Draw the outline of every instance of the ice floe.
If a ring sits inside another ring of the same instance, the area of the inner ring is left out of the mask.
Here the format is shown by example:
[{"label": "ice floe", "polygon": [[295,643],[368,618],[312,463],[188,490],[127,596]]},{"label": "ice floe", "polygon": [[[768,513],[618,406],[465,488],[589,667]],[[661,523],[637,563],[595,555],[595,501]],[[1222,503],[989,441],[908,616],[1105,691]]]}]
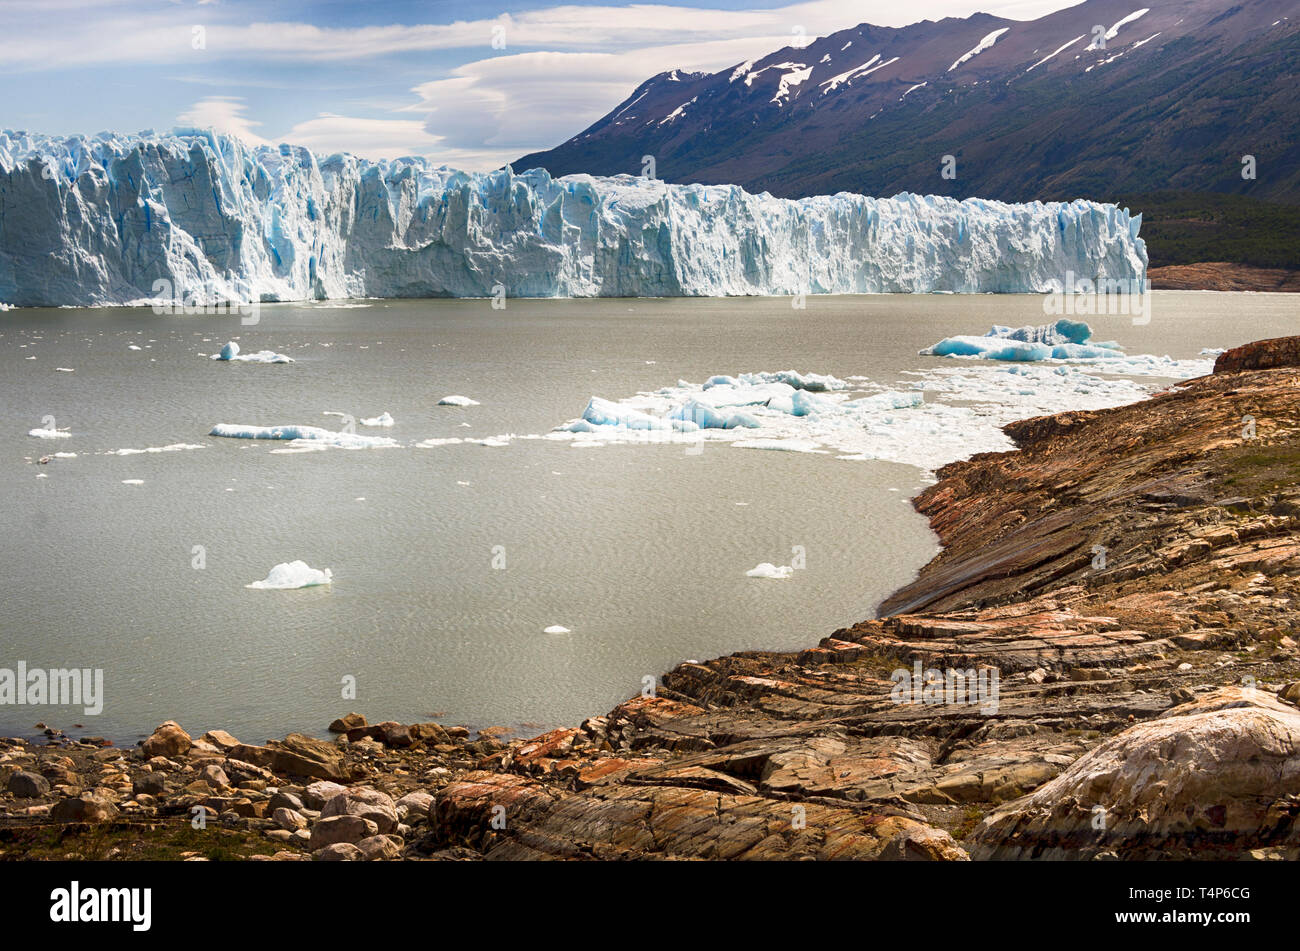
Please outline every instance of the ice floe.
[{"label": "ice floe", "polygon": [[1052,324],[1012,328],[995,325],[983,336],[959,335],[946,338],[920,351],[921,355],[952,357],[970,357],[993,361],[1034,363],[1056,361],[1091,364],[1094,372],[1177,378],[1188,378],[1212,372],[1212,360],[1176,360],[1170,357],[1145,354],[1129,356],[1116,341],[1092,341],[1092,328],[1086,323],[1063,318]]},{"label": "ice floe", "polygon": [[481,404],[477,401],[462,395],[450,395],[442,398],[437,405],[466,407],[479,405]]},{"label": "ice floe", "polygon": [[395,425],[395,420],[387,411],[383,411],[379,416],[371,418],[364,418],[360,420],[361,425],[369,427],[391,427]]},{"label": "ice floe", "polygon": [[[1001,427],[1018,419],[1076,409],[1101,409],[1138,401],[1162,386],[1156,378],[1181,379],[1209,373],[1212,360],[1181,360],[1144,354],[1128,355],[1115,343],[1093,343],[1088,325],[1064,321],[1043,328],[997,328],[991,337],[948,338],[955,346],[932,348],[970,356],[902,373],[887,384],[856,375],[848,380],[789,372],[715,376],[700,384],[686,381],[616,401],[593,396],[581,417],[560,425],[545,437],[583,448],[615,444],[686,444],[687,453],[718,443],[741,448],[806,453],[831,453],[847,461],[881,460],[911,464],[929,471],[980,452],[1014,449]],[[1016,358],[979,359],[1006,350]],[[1071,359],[1055,359],[1053,352],[1073,354]]]},{"label": "ice floe", "polygon": [[229,438],[280,440],[289,441],[294,448],[304,450],[331,448],[355,449],[395,447],[399,445],[396,440],[388,437],[363,435],[352,433],[331,431],[317,427],[301,425],[258,426],[239,424],[216,424],[208,435]]},{"label": "ice floe", "polygon": [[553,625],[546,627],[543,631],[544,634],[564,634],[571,633],[570,629],[567,628],[560,625]]},{"label": "ice floe", "polygon": [[175,443],[164,446],[140,448],[126,448],[108,451],[104,454],[123,456],[128,456],[142,454],[150,454],[203,449],[207,447],[202,444]]},{"label": "ice floe", "polygon": [[790,566],[777,566],[767,562],[758,564],[755,568],[745,571],[748,577],[776,580],[782,580],[792,578],[794,569]]},{"label": "ice floe", "polygon": [[279,563],[272,568],[265,579],[245,585],[246,588],[261,589],[291,589],[332,584],[332,571],[328,569],[313,569],[300,559],[287,563]]},{"label": "ice floe", "polygon": [[219,353],[211,356],[211,360],[276,364],[295,362],[293,358],[286,355],[267,350],[250,353],[242,353],[238,343],[233,340],[224,344]]},{"label": "ice floe", "polygon": [[71,437],[72,433],[68,430],[64,429],[48,428],[35,428],[28,431],[29,436],[46,439],[53,438],[66,438]]}]

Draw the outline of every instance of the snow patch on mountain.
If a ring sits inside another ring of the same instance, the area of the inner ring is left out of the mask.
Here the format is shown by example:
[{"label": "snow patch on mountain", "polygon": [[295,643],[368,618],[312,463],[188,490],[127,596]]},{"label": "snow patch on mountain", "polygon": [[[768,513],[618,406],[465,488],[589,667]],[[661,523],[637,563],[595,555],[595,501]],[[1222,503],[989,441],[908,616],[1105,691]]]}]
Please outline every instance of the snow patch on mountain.
[{"label": "snow patch on mountain", "polygon": [[996,30],[987,35],[973,48],[961,56],[946,71],[950,72],[982,52],[992,47],[1001,36],[1009,31],[1009,27]]},{"label": "snow patch on mountain", "polygon": [[1049,61],[1087,36],[1087,34],[1082,34],[1064,44],[1047,56],[1039,60],[1025,70],[1026,74],[1027,73]]}]

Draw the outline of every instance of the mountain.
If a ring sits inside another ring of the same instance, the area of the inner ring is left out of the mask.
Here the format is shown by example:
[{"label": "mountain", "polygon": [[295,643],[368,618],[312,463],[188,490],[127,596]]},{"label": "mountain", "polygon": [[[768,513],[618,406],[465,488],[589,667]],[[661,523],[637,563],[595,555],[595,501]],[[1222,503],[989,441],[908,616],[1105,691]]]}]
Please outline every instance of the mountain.
[{"label": "mountain", "polygon": [[[645,81],[622,104],[584,131],[553,150],[522,156],[514,168],[544,167],[552,173],[640,174],[644,155],[654,156],[657,175],[669,182],[738,183],[750,191],[792,197],[848,191],[879,195],[909,192],[1013,201],[1112,197],[1157,191],[1236,193],[1274,202],[1300,203],[1300,0],[1090,0],[1026,23],[983,14],[888,28],[864,24],[715,73],[664,72]],[[1254,156],[1255,179],[1243,178],[1243,156]]]}]

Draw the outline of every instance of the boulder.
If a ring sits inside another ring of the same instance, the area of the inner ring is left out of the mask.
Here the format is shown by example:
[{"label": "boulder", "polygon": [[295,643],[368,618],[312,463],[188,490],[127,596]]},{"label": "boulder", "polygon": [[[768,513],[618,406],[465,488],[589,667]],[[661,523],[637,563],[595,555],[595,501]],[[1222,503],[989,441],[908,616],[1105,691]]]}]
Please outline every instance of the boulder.
[{"label": "boulder", "polygon": [[279,790],[270,798],[269,807],[273,811],[277,809],[282,808],[297,812],[301,812],[304,808],[304,803],[300,797],[284,790]]},{"label": "boulder", "polygon": [[367,727],[367,723],[366,719],[362,714],[351,712],[344,716],[336,719],[329,725],[328,730],[334,733],[346,733],[354,729]]},{"label": "boulder", "polygon": [[1228,686],[1203,695],[1156,718],[1137,723],[1099,745],[1029,795],[1005,805],[986,817],[969,840],[976,859],[1045,858],[1089,858],[1111,850],[1121,858],[1237,858],[1247,849],[1296,844],[1288,822],[1279,822],[1300,783],[1300,711],[1262,691]]},{"label": "boulder", "polygon": [[19,771],[10,775],[6,788],[18,798],[37,798],[48,794],[50,790],[50,783],[44,776],[25,771]]},{"label": "boulder", "polygon": [[414,791],[401,797],[395,804],[399,818],[412,817],[426,818],[434,797],[429,793],[421,791]]},{"label": "boulder", "polygon": [[271,744],[274,754],[271,769],[279,774],[308,776],[320,779],[338,780],[347,778],[342,751],[331,743],[293,732],[283,742]]},{"label": "boulder", "polygon": [[165,794],[166,782],[166,775],[161,772],[151,772],[140,775],[132,781],[133,795],[145,794],[157,797]]},{"label": "boulder", "polygon": [[348,779],[342,751],[333,744],[292,732],[282,741],[272,741],[262,747],[241,744],[229,751],[230,757],[268,769],[277,774],[287,776],[302,776],[330,780]]},{"label": "boulder", "polygon": [[142,743],[142,752],[147,760],[157,756],[170,757],[182,755],[188,752],[193,744],[190,736],[174,721],[169,720],[158,726],[150,737]]},{"label": "boulder", "polygon": [[224,752],[228,752],[236,747],[242,745],[236,738],[227,732],[222,730],[214,730],[204,733],[199,739]]},{"label": "boulder", "polygon": [[1254,341],[1219,354],[1214,365],[1214,374],[1286,367],[1300,366],[1300,335]]},{"label": "boulder", "polygon": [[319,810],[331,799],[346,791],[346,787],[330,781],[321,781],[310,784],[306,787],[301,798],[302,804],[311,809]]},{"label": "boulder", "polygon": [[291,833],[307,827],[307,819],[296,811],[288,808],[280,807],[273,810],[271,818],[280,829]]},{"label": "boulder", "polygon": [[117,816],[118,811],[115,805],[107,799],[90,793],[84,793],[79,796],[62,800],[54,805],[50,812],[51,818],[62,821],[91,823],[106,821]]},{"label": "boulder", "polygon": [[359,841],[356,845],[367,861],[399,859],[402,849],[402,845],[395,837],[384,835],[376,835]]},{"label": "boulder", "polygon": [[347,789],[326,802],[321,811],[321,818],[345,815],[358,816],[374,822],[380,833],[388,833],[395,829],[398,823],[398,815],[396,805],[390,797],[379,791],[364,787],[356,787]]},{"label": "boulder", "polygon": [[309,849],[314,852],[326,846],[341,842],[354,844],[362,839],[378,834],[378,826],[371,820],[352,815],[339,815],[320,819],[310,830]]},{"label": "boulder", "polygon": [[199,775],[200,780],[213,787],[226,787],[231,785],[229,778],[225,772],[221,767],[214,764],[209,764],[202,769]]}]

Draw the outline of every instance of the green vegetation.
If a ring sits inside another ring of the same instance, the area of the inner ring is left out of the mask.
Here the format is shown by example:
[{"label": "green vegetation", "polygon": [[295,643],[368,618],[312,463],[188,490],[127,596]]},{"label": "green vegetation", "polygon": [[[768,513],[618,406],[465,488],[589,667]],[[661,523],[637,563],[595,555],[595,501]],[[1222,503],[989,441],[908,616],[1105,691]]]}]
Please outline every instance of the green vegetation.
[{"label": "green vegetation", "polygon": [[0,834],[0,860],[65,860],[71,857],[81,860],[178,860],[191,855],[206,857],[209,861],[229,861],[245,859],[252,854],[269,854],[282,847],[246,830],[232,830],[214,826],[202,831],[194,830],[187,819],[167,821],[141,822],[121,821],[90,825],[79,823],[53,826],[45,825],[4,829]]},{"label": "green vegetation", "polygon": [[1273,203],[1238,195],[1211,193],[1163,191],[1154,193],[1122,195],[1104,198],[1143,215],[1141,234],[1146,243],[1151,267],[1218,261],[1245,264],[1263,268],[1300,269],[1300,206]]}]

